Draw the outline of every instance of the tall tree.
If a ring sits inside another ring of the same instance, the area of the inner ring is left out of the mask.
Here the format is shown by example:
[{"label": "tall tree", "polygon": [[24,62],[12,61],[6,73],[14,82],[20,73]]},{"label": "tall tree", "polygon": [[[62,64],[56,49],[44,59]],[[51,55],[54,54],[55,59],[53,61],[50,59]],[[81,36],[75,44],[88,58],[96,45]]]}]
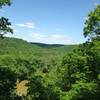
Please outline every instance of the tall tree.
[{"label": "tall tree", "polygon": [[93,10],[95,11],[91,11],[87,18],[86,23],[85,21],[84,34],[85,37],[89,37],[91,39],[95,38],[96,36],[96,38],[99,37],[100,39],[100,5],[99,5]]},{"label": "tall tree", "polygon": [[[13,29],[11,27],[11,22],[9,22],[8,18],[2,17],[0,19],[0,37],[4,37],[2,36],[8,33],[13,33]],[[11,4],[11,0],[0,0],[0,8],[1,8],[6,5],[10,5]]]}]

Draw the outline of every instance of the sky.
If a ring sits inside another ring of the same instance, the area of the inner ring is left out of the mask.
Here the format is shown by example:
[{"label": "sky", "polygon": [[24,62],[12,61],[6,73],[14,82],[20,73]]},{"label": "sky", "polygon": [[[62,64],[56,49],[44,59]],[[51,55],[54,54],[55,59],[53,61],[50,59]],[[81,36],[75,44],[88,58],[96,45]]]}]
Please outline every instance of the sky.
[{"label": "sky", "polygon": [[0,17],[3,16],[9,18],[9,19],[12,23],[12,28],[14,29],[14,33],[13,35],[9,34],[7,34],[7,36],[12,37],[20,38],[30,42],[38,42],[50,44],[77,44],[85,42],[86,40],[83,35],[84,21],[85,23],[86,18],[90,11],[94,9],[96,6],[96,5],[100,4],[100,0],[12,0],[12,4],[10,7],[6,6],[1,9],[0,10]]}]

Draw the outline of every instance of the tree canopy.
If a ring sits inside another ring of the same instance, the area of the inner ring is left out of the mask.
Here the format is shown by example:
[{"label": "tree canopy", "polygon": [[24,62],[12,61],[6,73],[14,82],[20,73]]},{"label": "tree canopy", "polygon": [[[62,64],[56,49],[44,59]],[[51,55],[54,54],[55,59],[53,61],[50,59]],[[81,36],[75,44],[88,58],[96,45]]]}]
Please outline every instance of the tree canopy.
[{"label": "tree canopy", "polygon": [[[38,47],[39,45],[37,46],[22,40],[13,38],[8,38],[0,39],[0,100],[100,100],[100,38],[100,6],[98,6],[88,15],[88,19],[86,21],[84,29],[84,36],[90,38],[91,40],[79,45],[75,50],[71,51],[71,49],[66,50],[62,45],[62,50],[60,47],[54,48],[46,48],[42,43],[42,47]],[[1,36],[9,32],[12,33],[11,24],[8,20],[7,18],[2,17],[0,20],[0,32]],[[1,0],[1,7],[5,5],[9,5],[10,4],[10,0]],[[69,50],[70,52],[71,53],[66,52]]]},{"label": "tree canopy", "polygon": [[0,7],[7,5],[11,5],[11,0],[0,0]]},{"label": "tree canopy", "polygon": [[84,36],[87,37],[91,38],[98,37],[100,38],[100,5],[99,5],[92,11],[91,11],[86,20],[84,30]]},{"label": "tree canopy", "polygon": [[[11,22],[9,22],[8,18],[2,17],[0,19],[0,37],[4,37],[2,36],[8,33],[13,33],[13,29],[11,27]],[[11,0],[0,0],[0,6],[2,9],[2,6],[9,5],[11,4]]]},{"label": "tree canopy", "polygon": [[10,21],[6,18],[2,17],[0,19],[0,37],[4,37],[2,36],[8,33],[8,32],[13,33],[13,29],[11,27],[11,22],[8,22]]}]

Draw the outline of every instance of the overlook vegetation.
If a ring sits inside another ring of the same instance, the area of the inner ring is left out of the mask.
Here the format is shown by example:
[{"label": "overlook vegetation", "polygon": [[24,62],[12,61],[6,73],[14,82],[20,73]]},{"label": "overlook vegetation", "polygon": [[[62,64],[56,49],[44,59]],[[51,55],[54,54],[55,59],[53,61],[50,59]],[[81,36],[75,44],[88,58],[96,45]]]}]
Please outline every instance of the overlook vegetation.
[{"label": "overlook vegetation", "polygon": [[[4,37],[4,34],[6,34],[9,32],[13,33],[9,26],[12,24],[8,22],[8,19],[2,22],[2,18],[0,19],[2,23],[2,25],[0,22],[0,35],[1,33],[0,42],[0,100],[100,100],[100,5],[98,5],[88,16],[88,18],[85,23],[84,31],[83,35],[89,39],[84,43],[79,45],[51,45],[36,43],[29,43],[23,40],[14,38],[10,38]],[[0,7],[11,4],[10,0],[0,0]]]},{"label": "overlook vegetation", "polygon": [[29,43],[23,40],[14,38],[9,38],[6,37],[2,39],[1,37],[0,42],[0,55],[2,55],[2,57],[5,56],[13,56],[15,58],[21,57],[22,59],[22,57],[26,59],[36,58],[40,59],[44,61],[46,60],[47,61],[51,60],[55,59],[54,60],[58,59],[58,60],[62,59],[62,58],[67,52],[71,52],[73,49],[77,47],[77,45],[55,45],[57,44],[53,45],[48,44],[36,43]]},{"label": "overlook vegetation", "polygon": [[[43,79],[45,81],[44,84],[45,85],[51,83],[52,85],[52,81],[56,79],[57,77],[56,73],[57,67],[61,62],[61,60],[63,57],[67,52],[71,52],[74,48],[77,48],[77,45],[53,45],[37,43],[29,43],[23,40],[14,38],[9,38],[5,37],[5,38],[2,39],[1,37],[0,42],[0,67],[2,71],[2,67],[3,68],[5,69],[3,71],[7,70],[11,70],[15,74],[16,78],[15,79],[15,83],[13,84],[16,84],[17,79],[22,80],[29,80],[33,77],[37,77],[36,80],[39,77]],[[5,80],[6,82],[6,79],[10,79],[8,78],[13,76],[8,76],[9,71],[5,77],[6,78]],[[5,97],[9,98],[3,94],[1,94],[1,98],[7,98]],[[3,90],[6,89],[5,86],[1,89],[5,92],[7,92]],[[1,74],[6,73],[1,71],[3,73]],[[37,83],[34,84],[37,85]],[[10,88],[10,87],[11,86],[7,87]],[[54,74],[55,72],[55,76]],[[12,81],[14,81],[13,79]],[[38,93],[38,90],[37,91]]]}]

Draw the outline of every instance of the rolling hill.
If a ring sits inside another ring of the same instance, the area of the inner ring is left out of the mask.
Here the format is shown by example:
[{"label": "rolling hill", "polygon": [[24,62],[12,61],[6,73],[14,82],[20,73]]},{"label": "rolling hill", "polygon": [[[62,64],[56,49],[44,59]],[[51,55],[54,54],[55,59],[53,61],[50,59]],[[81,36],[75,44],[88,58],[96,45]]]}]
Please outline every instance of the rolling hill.
[{"label": "rolling hill", "polygon": [[2,55],[2,58],[6,56],[11,56],[11,58],[18,58],[31,59],[35,58],[36,59],[40,59],[46,62],[51,62],[51,60],[55,60],[56,58],[56,61],[60,60],[65,54],[71,51],[78,46],[76,45],[66,45],[54,44],[50,45],[52,44],[35,43],[30,43],[24,40],[15,38],[10,38],[6,37],[2,39],[0,39],[0,55]]},{"label": "rolling hill", "polygon": [[68,52],[71,51],[76,47],[78,46],[76,45],[68,45],[54,44],[50,44],[36,43],[31,43],[24,40],[15,38],[10,38],[6,37],[2,39],[0,39],[0,53],[6,53],[6,51],[9,53],[13,53],[14,52],[15,53],[20,52],[24,53],[37,52],[43,51],[43,52],[48,50],[49,53],[49,51],[53,51],[57,52],[58,51],[63,53],[64,51]]}]

